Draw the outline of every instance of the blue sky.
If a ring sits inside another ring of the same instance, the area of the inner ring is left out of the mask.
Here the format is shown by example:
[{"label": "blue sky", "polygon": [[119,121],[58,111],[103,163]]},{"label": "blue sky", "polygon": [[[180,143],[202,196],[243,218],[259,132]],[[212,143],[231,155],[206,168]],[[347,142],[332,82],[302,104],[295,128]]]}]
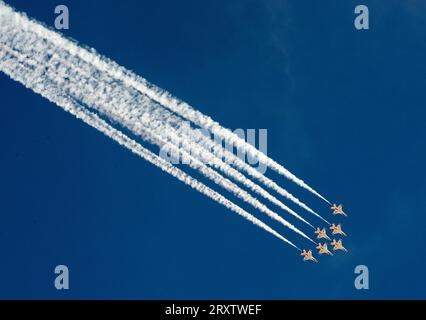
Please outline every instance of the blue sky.
[{"label": "blue sky", "polygon": [[[370,8],[370,31],[356,31],[353,26],[355,1],[159,1],[96,1],[60,1],[70,9],[70,29],[65,34],[89,46],[173,93],[229,128],[268,128],[268,155],[284,165],[330,199],[344,203],[350,216],[343,224],[350,237],[345,241],[350,253],[322,260],[319,265],[303,264],[295,250],[172,178],[1,73],[0,162],[0,298],[145,298],[220,298],[315,299],[426,298],[426,252],[424,248],[425,210],[425,103],[426,5],[421,1],[364,1]],[[8,0],[10,4],[49,25],[53,25],[55,1],[32,2]],[[330,219],[326,204],[268,170],[268,175]],[[54,266],[65,263],[70,269],[70,291],[54,290]],[[370,291],[359,291],[354,288],[354,267],[360,264],[368,265],[370,272]],[[303,246],[304,242],[292,233],[271,222],[283,235]]]}]

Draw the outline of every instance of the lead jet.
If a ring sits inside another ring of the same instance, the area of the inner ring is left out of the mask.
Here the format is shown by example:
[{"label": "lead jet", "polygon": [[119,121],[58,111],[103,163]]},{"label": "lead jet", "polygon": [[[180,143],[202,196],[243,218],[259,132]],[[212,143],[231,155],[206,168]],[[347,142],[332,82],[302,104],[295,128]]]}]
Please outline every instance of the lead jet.
[{"label": "lead jet", "polygon": [[305,257],[303,259],[304,263],[305,262],[310,260],[316,263],[319,262],[313,257],[312,252],[311,250],[306,251],[305,249],[301,252],[301,256]]},{"label": "lead jet", "polygon": [[335,215],[342,215],[346,217],[347,217],[347,215],[343,210],[343,206],[342,204],[338,205],[334,204],[331,206],[332,214]]}]

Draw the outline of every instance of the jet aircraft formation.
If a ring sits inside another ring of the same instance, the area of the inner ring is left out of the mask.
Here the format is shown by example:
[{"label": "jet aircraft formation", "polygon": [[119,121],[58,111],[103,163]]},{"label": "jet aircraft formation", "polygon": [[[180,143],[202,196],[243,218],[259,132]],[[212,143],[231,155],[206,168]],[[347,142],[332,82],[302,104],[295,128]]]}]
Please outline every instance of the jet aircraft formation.
[{"label": "jet aircraft formation", "polygon": [[[342,226],[339,222],[339,224],[331,223],[329,227],[333,239],[331,239],[327,233],[327,230],[324,226],[321,230],[318,226],[314,233],[319,241],[316,247],[319,255],[328,255],[333,256],[333,254],[328,247],[329,245],[332,246],[332,252],[341,251],[347,254],[348,250],[343,246],[343,240],[341,239],[336,240],[337,237],[347,237],[346,233],[342,231]],[[303,256],[303,261],[311,261],[317,263],[318,261],[314,256],[312,250],[308,249],[304,249],[301,253],[302,258]],[[335,216],[340,216],[347,217],[347,214],[343,210],[343,204],[338,205],[334,204],[331,206],[332,214]]]}]

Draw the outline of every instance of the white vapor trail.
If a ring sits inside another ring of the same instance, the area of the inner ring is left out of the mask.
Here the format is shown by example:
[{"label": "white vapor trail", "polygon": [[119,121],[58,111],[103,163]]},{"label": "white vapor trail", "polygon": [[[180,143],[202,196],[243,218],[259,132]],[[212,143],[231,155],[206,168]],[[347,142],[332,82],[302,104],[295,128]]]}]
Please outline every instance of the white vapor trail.
[{"label": "white vapor trail", "polygon": [[[124,104],[118,98],[118,94],[112,93],[108,95],[96,93],[105,91],[98,87],[97,90],[91,87],[92,83],[77,76],[74,71],[61,69],[59,64],[53,60],[48,61],[43,59],[33,60],[37,55],[33,49],[33,53],[32,62],[34,67],[41,67],[44,73],[42,77],[33,81],[42,81],[46,83],[48,80],[50,86],[54,83],[59,84],[62,91],[77,99],[87,105],[94,106],[99,105],[102,111],[106,113],[109,117],[126,126],[131,130],[141,136],[146,140],[154,144],[161,146],[167,144],[159,132],[163,129],[158,121],[151,118],[151,115],[147,114],[145,120],[141,122],[130,122],[126,112],[120,111],[118,114],[110,111],[115,107],[112,106]],[[267,207],[244,190],[212,169],[207,167],[204,163],[193,157],[185,151],[173,145],[169,145],[175,153],[181,153],[189,159],[188,163],[191,168],[198,171],[206,177],[275,220],[299,234],[315,244],[315,242],[304,233]],[[26,57],[22,52],[26,47],[30,47],[21,43],[19,57],[20,61],[25,61]],[[25,73],[21,70],[17,70],[21,76],[30,77],[34,70],[29,70]],[[13,50],[1,44],[3,50],[10,55],[14,54]],[[40,51],[40,45],[33,41],[31,45],[32,48],[37,47]],[[66,75],[67,81],[62,81]],[[16,35],[13,39],[19,39]],[[133,100],[137,99],[133,95]],[[143,125],[149,124],[149,127]]]},{"label": "white vapor trail", "polygon": [[[34,32],[35,28],[28,28],[24,34],[17,33],[19,41],[15,41],[14,45],[15,49],[22,53],[26,51],[28,55],[42,63],[48,60],[54,65],[60,75],[57,81],[61,81],[63,90],[68,90],[79,99],[85,100],[86,105],[99,106],[98,110],[119,122],[124,124],[136,134],[143,136],[147,135],[139,124],[144,123],[149,129],[164,138],[174,137],[173,142],[180,141],[185,151],[196,151],[199,156],[206,160],[215,167],[253,191],[257,193],[313,228],[313,226],[298,214],[269,193],[213,154],[205,150],[190,138],[183,135],[177,136],[178,129],[182,126],[183,120],[149,99],[144,99],[138,91],[128,92],[129,88],[125,87],[121,84],[116,84],[113,78],[106,76],[104,72],[97,72],[93,66],[63,51],[59,51],[57,47],[52,44],[48,45],[50,38],[40,38]],[[248,165],[241,166],[252,175],[267,183],[266,185],[271,187],[291,200],[312,213],[322,218],[296,198]],[[228,151],[228,159],[232,154],[234,163],[244,163],[237,157]],[[166,143],[158,139],[154,139],[155,143],[161,146]],[[141,105],[145,105],[145,112],[141,114]],[[72,72],[74,76],[70,77],[65,74]],[[62,81],[67,76],[68,82]],[[86,90],[86,94],[82,94],[83,90]],[[154,115],[161,120],[156,120]],[[81,87],[82,83],[87,85]],[[26,45],[31,42],[31,46]]]},{"label": "white vapor trail", "polygon": [[[160,145],[166,143],[154,129],[146,124],[156,122],[149,119],[143,124],[132,121],[132,110],[122,109],[123,105],[133,100],[134,96],[122,96],[110,95],[111,91],[123,89],[123,87],[110,85],[104,85],[104,91],[95,90],[90,92],[83,91],[92,88],[94,79],[73,79],[72,68],[62,65],[57,60],[55,66],[49,58],[41,62],[30,55],[26,55],[25,49],[33,53],[41,53],[45,48],[46,42],[38,42],[36,38],[31,38],[30,33],[40,28],[49,35],[54,35],[60,39],[54,38],[58,46],[56,54],[61,55],[62,43],[75,45],[49,30],[29,19],[25,16],[17,13],[0,1],[0,36],[1,50],[0,69],[14,79],[22,83],[27,87],[49,99],[75,115],[70,105],[78,103],[69,101],[80,101],[91,106],[103,100],[103,107],[112,107],[108,109],[97,110],[126,126],[146,135],[149,140],[160,141]],[[302,232],[230,181],[211,169],[195,158],[191,158],[190,164],[192,168],[198,170],[206,176],[260,210],[309,240],[316,243]],[[251,183],[251,187],[260,192],[257,185]],[[88,110],[84,109],[91,114],[92,118],[98,116]],[[26,67],[25,63],[32,64],[31,68]],[[104,101],[111,99],[109,105]],[[91,70],[94,74],[98,70]],[[109,125],[99,118],[105,125]],[[94,102],[91,96],[96,97]],[[163,128],[158,126],[158,131]],[[161,159],[166,163],[176,169],[170,164]],[[114,109],[114,103],[118,103]],[[111,130],[119,131],[111,127]],[[69,85],[74,82],[74,86]],[[145,117],[150,116],[145,113]],[[21,51],[16,49],[20,47]]]},{"label": "white vapor trail", "polygon": [[251,177],[256,179],[269,188],[275,191],[282,196],[283,196],[299,206],[322,220],[328,224],[331,224],[316,212],[286,190],[251,166],[246,163],[237,156],[210,139],[196,129],[186,128],[178,128],[179,133],[193,140],[195,144],[203,146],[207,150],[211,151],[216,157],[220,159],[224,158],[226,162],[231,164],[238,169],[245,172]]},{"label": "white vapor trail", "polygon": [[[29,28],[40,36],[54,43],[70,53],[97,67],[101,71],[109,73],[115,78],[136,89],[167,108],[172,111],[200,126],[207,129],[230,144],[234,145],[270,167],[271,168],[330,204],[330,202],[316,191],[281,165],[276,162],[239,137],[228,129],[223,127],[209,117],[194,109],[186,103],[181,101],[174,97],[169,93],[151,84],[145,79],[122,67],[110,60],[96,53],[93,49],[89,51],[70,41],[66,41],[58,34],[28,19],[22,14],[16,14],[15,18],[20,20],[23,28]],[[3,5],[4,9],[13,12],[10,7]]]},{"label": "white vapor trail", "polygon": [[[67,111],[112,139],[142,158],[186,184],[197,191],[203,194],[234,212],[240,215],[254,224],[268,232],[300,251],[301,249],[264,223],[235,204],[215,191],[159,157],[147,149],[143,148],[141,145],[124,134],[111,126],[101,119],[95,114],[80,106],[75,102],[68,98],[60,96],[60,93],[55,93],[53,98],[48,97],[50,94],[46,92],[37,92],[41,95],[60,106]],[[24,82],[14,79],[24,84]]]},{"label": "white vapor trail", "polygon": [[[60,88],[51,83],[51,85],[39,84],[48,79],[41,79],[43,76],[43,65],[38,69],[26,69],[25,65],[21,62],[13,61],[13,54],[6,55],[2,47],[0,51],[0,69],[7,74],[13,79],[21,83],[26,87],[39,94],[62,108],[117,142],[121,145],[184,183],[241,216],[300,251],[298,247],[290,241],[285,238],[273,229],[220,194],[187,174],[143,147],[141,145],[110,125],[93,113],[83,107],[69,96],[63,94]],[[31,71],[31,75],[25,72],[26,71]]]},{"label": "white vapor trail", "polygon": [[[156,121],[148,111],[152,111],[152,100],[131,93],[124,87],[108,79],[98,83],[94,78],[84,79],[76,72],[81,65],[74,57],[68,57],[72,62],[71,66],[66,66],[54,57],[63,55],[60,45],[52,47],[49,43],[34,36],[33,28],[21,28],[29,22],[26,17],[19,16],[19,19],[4,19],[2,27],[9,32],[2,34],[1,40],[4,50],[14,50],[6,47],[11,41],[16,50],[20,52],[20,55],[28,54],[32,59],[36,59],[38,64],[44,66],[45,73],[51,75],[55,80],[50,79],[60,84],[60,88],[75,99],[87,105],[96,109],[151,142],[160,146],[167,143],[162,137],[163,127],[161,127],[163,121]],[[192,161],[189,162],[190,167],[198,171],[208,178],[251,205],[310,241],[315,243],[311,238],[277,214],[239,187],[181,149],[174,149],[177,153],[181,152]],[[303,218],[261,188],[239,173],[222,162],[217,164],[229,174],[231,174],[249,187],[297,217],[307,223]],[[131,120],[139,115],[144,108],[146,109],[140,120]],[[95,74],[96,70],[91,69],[86,72],[90,74]],[[130,111],[125,107],[129,105],[133,106]],[[69,42],[63,38],[64,43]],[[163,119],[164,115],[159,114]]]}]

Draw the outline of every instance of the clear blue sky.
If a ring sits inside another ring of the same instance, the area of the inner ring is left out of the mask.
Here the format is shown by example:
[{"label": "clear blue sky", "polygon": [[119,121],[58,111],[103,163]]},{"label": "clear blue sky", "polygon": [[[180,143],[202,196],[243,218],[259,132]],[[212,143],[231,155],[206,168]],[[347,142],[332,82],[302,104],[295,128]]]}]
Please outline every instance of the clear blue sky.
[{"label": "clear blue sky", "polygon": [[[229,128],[268,128],[268,154],[291,170],[333,201],[343,201],[350,215],[343,225],[350,237],[346,241],[349,254],[324,259],[317,265],[303,264],[295,250],[172,178],[1,73],[0,160],[0,298],[267,298],[271,299],[298,298],[426,298],[425,203],[425,144],[426,6],[424,1],[362,1],[370,8],[370,30],[361,32],[353,28],[354,8],[360,1],[241,0],[223,1],[101,1],[41,1],[7,0],[9,4],[52,26],[56,4],[67,4],[70,10],[70,30],[64,33],[88,45],[183,99]],[[268,170],[268,174],[330,219],[326,204]],[[58,291],[53,288],[54,266],[65,263],[70,269],[70,291]],[[361,292],[354,289],[354,267],[363,263],[370,268],[370,290]],[[271,223],[287,237],[302,246],[304,242],[289,231]]]}]

